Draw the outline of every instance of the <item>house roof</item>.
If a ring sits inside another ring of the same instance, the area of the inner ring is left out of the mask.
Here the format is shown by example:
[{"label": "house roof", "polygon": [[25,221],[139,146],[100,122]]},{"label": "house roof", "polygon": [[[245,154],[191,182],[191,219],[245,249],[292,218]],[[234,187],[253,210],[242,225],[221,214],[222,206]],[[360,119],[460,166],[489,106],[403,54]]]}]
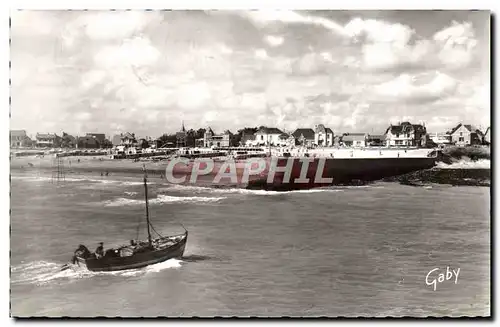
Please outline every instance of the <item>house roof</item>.
[{"label": "house roof", "polygon": [[488,127],[485,132],[484,135],[485,137],[489,132],[490,134],[490,127]]},{"label": "house roof", "polygon": [[281,134],[283,133],[280,129],[273,127],[262,127],[255,133],[264,134]]},{"label": "house roof", "polygon": [[135,139],[135,135],[134,135],[131,133],[127,132],[122,135],[121,136],[122,139],[128,138],[131,139]]},{"label": "house roof", "polygon": [[474,132],[479,134],[482,135],[484,134],[479,130],[479,129],[474,126],[470,124],[465,124],[459,123],[458,125],[451,130],[449,134],[453,134],[462,126],[463,126],[470,132],[474,133]]},{"label": "house roof", "polygon": [[62,137],[65,138],[71,141],[76,141],[76,138],[73,136],[69,134],[67,134]]},{"label": "house roof", "polygon": [[27,135],[25,130],[11,130],[10,132],[10,136],[13,137],[20,137],[27,136]]},{"label": "house roof", "polygon": [[368,135],[368,138],[373,139],[384,139],[385,137],[384,135],[376,134],[372,134]]},{"label": "house roof", "polygon": [[390,130],[392,134],[403,133],[413,131],[418,132],[416,131],[420,131],[425,132],[425,128],[423,125],[417,124],[412,124],[408,122],[402,122],[401,124],[397,125],[392,125],[388,127],[385,133],[386,135],[389,130]]},{"label": "house roof", "polygon": [[332,133],[333,135],[333,131],[329,128],[327,128],[322,124],[318,124],[315,128],[315,133],[320,133],[318,132],[327,133]]},{"label": "house roof", "polygon": [[315,137],[315,133],[313,129],[309,128],[298,128],[291,134],[296,138],[300,138],[302,134],[306,139],[314,139]]}]

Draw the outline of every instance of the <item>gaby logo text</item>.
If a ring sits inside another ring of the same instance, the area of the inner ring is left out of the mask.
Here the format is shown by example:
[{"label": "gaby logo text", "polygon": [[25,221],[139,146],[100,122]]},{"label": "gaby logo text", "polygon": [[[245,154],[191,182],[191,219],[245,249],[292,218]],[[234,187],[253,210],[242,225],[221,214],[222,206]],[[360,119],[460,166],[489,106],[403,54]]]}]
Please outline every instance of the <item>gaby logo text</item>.
[{"label": "gaby logo text", "polygon": [[444,271],[440,273],[440,268],[435,268],[429,271],[429,272],[426,276],[426,284],[433,287],[433,290],[436,291],[438,282],[439,283],[443,283],[445,281],[454,280],[455,285],[456,284],[458,283],[458,278],[460,271],[460,267],[456,270],[452,269],[450,271],[450,267],[447,267],[445,273]]}]

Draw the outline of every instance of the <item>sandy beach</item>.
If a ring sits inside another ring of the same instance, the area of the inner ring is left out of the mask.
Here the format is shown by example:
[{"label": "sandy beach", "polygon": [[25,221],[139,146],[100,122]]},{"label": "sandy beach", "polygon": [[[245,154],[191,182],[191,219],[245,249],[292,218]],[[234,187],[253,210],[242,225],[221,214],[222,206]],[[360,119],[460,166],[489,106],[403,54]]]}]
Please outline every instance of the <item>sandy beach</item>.
[{"label": "sandy beach", "polygon": [[[143,174],[143,164],[150,175],[157,176],[165,172],[166,165],[166,161],[155,161],[150,160],[140,161],[134,161],[130,159],[111,159],[110,156],[97,156],[93,157],[87,156],[76,156],[61,158],[64,168],[64,173],[67,175],[76,174],[97,175],[108,172],[110,175],[115,174],[124,175]],[[16,157],[11,158],[10,165],[11,172],[20,172],[27,173],[31,171],[34,173],[49,173],[57,171],[57,165],[54,155],[46,155],[42,157]]]}]

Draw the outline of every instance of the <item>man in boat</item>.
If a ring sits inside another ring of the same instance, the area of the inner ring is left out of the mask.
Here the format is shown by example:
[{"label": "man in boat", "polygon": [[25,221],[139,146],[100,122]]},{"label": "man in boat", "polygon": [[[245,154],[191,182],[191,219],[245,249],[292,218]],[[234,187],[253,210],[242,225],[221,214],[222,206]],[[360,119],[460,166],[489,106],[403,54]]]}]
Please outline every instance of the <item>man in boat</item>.
[{"label": "man in boat", "polygon": [[74,255],[72,259],[72,262],[73,264],[78,263],[77,257],[80,257],[85,259],[88,258],[91,254],[89,250],[84,245],[80,244],[78,248],[75,250]]},{"label": "man in boat", "polygon": [[99,258],[103,256],[104,255],[103,242],[100,242],[98,247],[96,248],[95,252],[96,258]]}]

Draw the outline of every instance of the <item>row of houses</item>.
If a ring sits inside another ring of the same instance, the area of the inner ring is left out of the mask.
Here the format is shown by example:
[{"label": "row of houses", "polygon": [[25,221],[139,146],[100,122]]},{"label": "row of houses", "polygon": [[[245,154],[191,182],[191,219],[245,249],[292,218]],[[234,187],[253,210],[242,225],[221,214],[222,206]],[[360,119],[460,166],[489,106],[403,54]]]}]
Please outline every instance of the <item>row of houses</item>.
[{"label": "row of houses", "polygon": [[489,126],[484,132],[470,124],[464,124],[460,123],[449,131],[442,133],[435,133],[429,135],[430,139],[436,144],[441,145],[456,145],[463,146],[484,144],[489,145],[491,142],[491,130]]},{"label": "row of houses", "polygon": [[105,134],[95,133],[87,133],[83,136],[79,136],[75,137],[63,132],[61,136],[60,136],[55,133],[37,133],[34,138],[28,136],[25,130],[10,130],[10,147],[13,148],[27,147],[44,148],[66,147],[73,148],[102,148],[109,147],[109,140],[106,139]]},{"label": "row of houses", "polygon": [[[299,128],[290,134],[274,127],[260,127],[256,132],[242,135],[238,145],[245,146],[295,146],[320,147],[342,146],[353,147],[382,146],[406,146],[417,147],[443,145],[457,145],[462,146],[484,144],[491,144],[491,132],[489,127],[483,132],[471,125],[460,123],[449,131],[442,133],[428,134],[424,124],[413,124],[409,122],[404,122],[389,126],[383,134],[375,134],[355,132],[335,135],[332,129],[319,124],[312,128]],[[119,147],[124,149],[131,148],[156,148],[168,146],[180,148],[187,146],[187,133],[183,123],[181,130],[175,134],[175,143],[166,144],[157,139],[149,137],[139,138],[133,133],[123,133],[113,136],[109,141],[104,134],[96,133],[87,133],[83,136],[74,137],[65,133],[61,136],[48,133],[37,133],[34,140],[27,136],[26,131],[22,130],[10,130],[10,143],[12,148],[23,147],[38,147],[49,148],[58,147],[81,148],[98,148]],[[228,147],[234,145],[234,134],[227,130],[219,134],[215,133],[211,127],[206,127],[202,138],[195,139],[195,147]]]},{"label": "row of houses", "polygon": [[347,146],[362,147],[371,145],[378,146],[383,145],[383,135],[373,135],[366,133],[344,133],[340,135],[335,135],[331,129],[319,123],[314,129],[310,128],[299,128],[289,134],[284,132],[277,128],[262,127],[254,135],[247,135],[242,138],[242,145],[249,146],[295,146],[318,147]]},{"label": "row of houses", "polygon": [[413,124],[409,122],[403,122],[398,124],[389,126],[383,134],[376,134],[353,132],[355,133],[343,133],[339,135],[335,135],[333,131],[321,124],[316,125],[314,129],[310,128],[300,128],[289,134],[283,132],[277,128],[269,128],[265,127],[261,128],[253,135],[249,135],[243,140],[242,145],[251,146],[275,146],[302,145],[310,147],[317,146],[346,146],[350,147],[383,146],[397,146],[420,147],[443,145],[456,145],[461,146],[491,144],[491,131],[489,127],[483,132],[472,125],[464,124],[460,123],[449,131],[444,133],[428,134],[425,125],[421,124]]}]

